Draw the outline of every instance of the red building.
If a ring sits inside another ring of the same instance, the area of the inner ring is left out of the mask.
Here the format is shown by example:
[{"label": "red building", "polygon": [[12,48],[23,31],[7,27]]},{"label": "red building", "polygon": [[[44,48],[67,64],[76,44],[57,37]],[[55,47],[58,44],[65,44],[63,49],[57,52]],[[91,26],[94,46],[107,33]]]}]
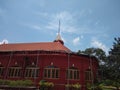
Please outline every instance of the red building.
[{"label": "red building", "polygon": [[[38,88],[40,82],[49,82],[48,85],[51,81],[53,88],[52,86],[52,90],[66,90],[67,86],[68,88],[68,90],[70,90],[72,85],[80,84],[81,86],[81,90],[85,90],[87,81],[93,83],[96,78],[96,74],[98,66],[98,62],[96,58],[93,56],[86,55],[82,54],[77,55],[79,54],[73,52],[65,46],[64,47],[64,43],[61,39],[60,34],[58,34],[56,40],[52,42],[48,42],[32,43],[22,43],[8,44],[4,44],[0,45],[0,79],[5,80],[32,80],[32,83],[33,81],[35,87]],[[41,84],[40,88],[43,86]],[[42,90],[47,90],[45,89],[40,89]],[[4,86],[0,87],[3,88],[4,88]]]}]

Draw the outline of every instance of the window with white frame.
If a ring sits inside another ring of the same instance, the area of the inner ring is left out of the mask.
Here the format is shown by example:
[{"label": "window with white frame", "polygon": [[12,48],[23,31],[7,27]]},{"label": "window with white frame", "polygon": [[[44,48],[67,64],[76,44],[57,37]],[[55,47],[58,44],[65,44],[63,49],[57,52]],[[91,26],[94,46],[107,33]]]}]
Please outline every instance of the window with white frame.
[{"label": "window with white frame", "polygon": [[58,68],[54,66],[49,66],[45,68],[44,69],[44,78],[59,78],[59,68]]},{"label": "window with white frame", "polygon": [[66,75],[67,79],[76,80],[80,79],[80,74],[78,69],[74,67],[72,67],[67,70],[67,74]]},{"label": "window with white frame", "polygon": [[27,78],[34,77],[38,77],[39,73],[39,68],[37,67],[27,67],[25,70],[25,77],[29,77]]},{"label": "window with white frame", "polygon": [[13,66],[14,67],[9,67],[8,76],[11,77],[20,77],[21,76],[21,72],[22,68],[21,67]]},{"label": "window with white frame", "polygon": [[90,69],[89,69],[85,71],[85,80],[87,81],[91,81],[92,79],[92,73]]}]

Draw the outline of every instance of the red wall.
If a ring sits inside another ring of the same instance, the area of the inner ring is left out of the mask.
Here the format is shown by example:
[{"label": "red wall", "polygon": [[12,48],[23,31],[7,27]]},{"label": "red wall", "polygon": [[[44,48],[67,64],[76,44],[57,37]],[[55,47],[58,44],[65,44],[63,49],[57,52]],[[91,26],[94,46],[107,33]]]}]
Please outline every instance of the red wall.
[{"label": "red wall", "polygon": [[[85,70],[89,69],[90,65],[90,60],[91,58],[92,67],[93,73],[94,71],[94,75],[96,78],[97,67],[98,69],[98,64],[97,60],[93,57],[90,58],[89,56],[83,55],[70,54],[62,53],[39,53],[39,56],[37,53],[31,54],[18,54],[12,53],[14,54],[8,53],[10,54],[0,54],[0,60],[2,66],[6,67],[6,71],[8,67],[16,65],[15,64],[16,61],[18,65],[24,68],[25,64],[25,58],[26,56],[29,57],[29,61],[31,61],[28,63],[32,64],[32,62],[37,62],[38,59],[38,61],[37,65],[39,66],[40,70],[39,77],[35,80],[37,84],[40,80],[44,80],[42,79],[53,82],[55,84],[55,88],[58,88],[54,90],[64,90],[64,85],[67,84],[66,73],[66,71],[68,67],[68,61],[69,63],[69,67],[73,67],[72,66],[74,63],[74,67],[78,68],[80,72],[80,79],[78,80],[69,80],[69,83],[75,83],[79,82],[82,85],[82,90],[86,90],[83,87],[84,87],[86,83],[85,78]],[[56,79],[45,79],[43,76],[43,71],[45,67],[51,65],[51,61],[53,64],[53,65],[58,67],[59,69],[60,67],[60,78]],[[8,79],[18,79],[16,78],[9,78],[7,77],[7,73],[5,71],[4,73],[4,77],[0,77],[1,78]],[[17,78],[20,79],[24,79],[22,76],[21,78]],[[33,78],[32,80],[34,80]]]}]

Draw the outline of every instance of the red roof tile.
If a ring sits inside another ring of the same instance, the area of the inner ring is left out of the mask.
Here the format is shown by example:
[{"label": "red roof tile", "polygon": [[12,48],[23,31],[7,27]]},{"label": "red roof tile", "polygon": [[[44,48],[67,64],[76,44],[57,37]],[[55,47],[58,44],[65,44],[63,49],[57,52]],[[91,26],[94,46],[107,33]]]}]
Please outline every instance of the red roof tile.
[{"label": "red roof tile", "polygon": [[13,51],[31,51],[38,50],[53,51],[58,51],[71,52],[71,50],[70,50],[65,46],[59,42],[42,42],[38,43],[22,43],[8,44],[1,44],[0,47],[0,52]]}]

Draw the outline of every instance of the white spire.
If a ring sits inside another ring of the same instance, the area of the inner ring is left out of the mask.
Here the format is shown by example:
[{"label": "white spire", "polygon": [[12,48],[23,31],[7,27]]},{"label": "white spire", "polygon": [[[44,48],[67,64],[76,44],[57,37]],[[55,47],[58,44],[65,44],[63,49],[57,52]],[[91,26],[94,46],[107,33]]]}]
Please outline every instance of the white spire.
[{"label": "white spire", "polygon": [[58,33],[60,33],[60,19],[59,22],[59,26]]},{"label": "white spire", "polygon": [[64,43],[61,37],[60,32],[60,21],[59,19],[59,24],[58,33],[56,38],[55,41],[58,41],[62,43],[63,45]]},{"label": "white spire", "polygon": [[59,22],[58,34],[56,38],[56,40],[62,40],[60,33],[60,19]]},{"label": "white spire", "polygon": [[58,33],[56,39],[54,40],[62,40],[60,33]]}]

